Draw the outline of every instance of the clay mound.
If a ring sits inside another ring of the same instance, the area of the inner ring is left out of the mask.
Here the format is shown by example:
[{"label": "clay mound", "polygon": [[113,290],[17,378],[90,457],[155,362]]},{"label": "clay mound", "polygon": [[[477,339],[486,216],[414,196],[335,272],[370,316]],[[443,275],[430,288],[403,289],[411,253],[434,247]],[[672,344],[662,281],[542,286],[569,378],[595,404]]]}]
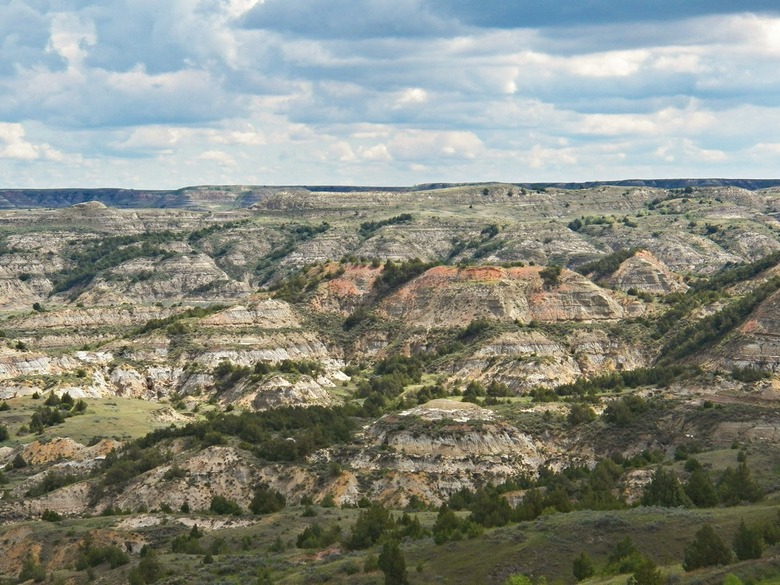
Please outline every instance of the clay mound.
[{"label": "clay mound", "polygon": [[559,282],[553,286],[546,286],[540,274],[542,267],[503,268],[499,267],[474,267],[460,268],[449,266],[440,266],[431,269],[402,287],[382,302],[379,308],[386,316],[399,319],[411,324],[432,327],[461,327],[476,318],[489,318],[504,321],[516,320],[526,323],[533,320],[551,322],[568,320],[583,321],[621,319],[624,315],[624,310],[611,294],[580,275],[565,269],[560,274]]},{"label": "clay mound", "polygon": [[446,419],[460,422],[464,422],[470,420],[491,420],[495,416],[492,412],[475,404],[467,402],[462,402],[446,399],[434,399],[422,405],[400,413],[401,416],[415,416],[425,420],[432,421]]},{"label": "clay mound", "polygon": [[374,446],[395,454],[395,462],[386,462],[388,467],[407,472],[411,471],[438,474],[448,469],[454,471],[464,465],[470,468],[482,466],[487,470],[500,462],[518,470],[529,469],[543,461],[542,448],[528,435],[521,432],[516,428],[496,418],[494,414],[476,405],[444,399],[434,401],[397,414],[384,415],[366,430],[366,438]]},{"label": "clay mound", "polygon": [[553,388],[559,385],[574,382],[578,377],[597,375],[622,369],[633,369],[646,366],[647,362],[639,347],[615,339],[603,331],[577,331],[565,340],[551,338],[538,329],[525,329],[503,332],[479,345],[476,351],[459,362],[459,368],[455,373],[455,378],[463,380],[478,380],[486,385],[494,381],[504,383],[516,394],[524,394],[537,387]]},{"label": "clay mound", "polygon": [[334,402],[325,386],[332,386],[332,382],[325,378],[315,379],[305,374],[290,381],[283,374],[273,374],[260,384],[250,389],[236,390],[242,394],[237,397],[229,393],[224,396],[225,403],[234,403],[246,408],[260,411],[278,408],[289,407],[329,406]]},{"label": "clay mound", "polygon": [[90,201],[86,202],[75,204],[70,209],[85,211],[95,211],[104,210],[108,208],[104,203],[97,201]]},{"label": "clay mound", "polygon": [[287,302],[272,299],[267,299],[234,306],[206,317],[200,320],[200,325],[212,327],[226,328],[255,327],[266,329],[300,328],[300,323]]},{"label": "clay mound", "polygon": [[663,295],[676,292],[684,292],[689,288],[678,275],[673,272],[662,262],[647,251],[639,251],[632,257],[624,261],[619,267],[606,281],[608,285],[616,289],[626,292],[632,289],[641,292]]},{"label": "clay mound", "polygon": [[105,456],[121,446],[121,442],[111,439],[104,439],[91,446],[85,446],[69,438],[58,437],[46,442],[36,441],[27,445],[21,453],[27,463],[37,465],[44,464],[62,460],[83,461]]}]

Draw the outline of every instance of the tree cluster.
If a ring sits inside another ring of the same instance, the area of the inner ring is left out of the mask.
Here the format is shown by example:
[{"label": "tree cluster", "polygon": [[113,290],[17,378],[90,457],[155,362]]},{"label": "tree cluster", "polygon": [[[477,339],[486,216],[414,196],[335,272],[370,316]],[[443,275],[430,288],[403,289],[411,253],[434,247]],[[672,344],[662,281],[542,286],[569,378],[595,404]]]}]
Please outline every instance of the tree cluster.
[{"label": "tree cluster", "polygon": [[360,224],[358,232],[361,237],[366,239],[372,236],[377,231],[383,227],[390,225],[394,225],[408,223],[413,220],[413,216],[407,212],[384,220],[364,222]]}]

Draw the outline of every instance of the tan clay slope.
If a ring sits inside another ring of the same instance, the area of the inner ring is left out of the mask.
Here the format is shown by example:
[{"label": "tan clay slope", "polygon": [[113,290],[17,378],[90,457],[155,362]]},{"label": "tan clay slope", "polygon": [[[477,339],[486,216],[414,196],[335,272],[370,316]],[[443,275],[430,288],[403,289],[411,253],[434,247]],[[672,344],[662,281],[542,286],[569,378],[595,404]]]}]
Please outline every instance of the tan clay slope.
[{"label": "tan clay slope", "polygon": [[491,318],[500,320],[539,321],[581,321],[621,319],[624,315],[624,309],[612,295],[578,274],[563,269],[558,285],[546,289],[540,275],[541,267],[504,268],[498,267],[476,267],[460,268],[448,266],[440,266],[431,269],[402,287],[381,303],[380,309],[385,315],[421,326],[450,327],[462,326],[477,318]]},{"label": "tan clay slope", "polygon": [[684,292],[689,288],[678,275],[673,272],[650,252],[642,250],[637,252],[634,256],[625,260],[613,274],[606,281],[611,287],[624,291],[634,289],[640,292],[655,294],[666,294],[674,292]]}]

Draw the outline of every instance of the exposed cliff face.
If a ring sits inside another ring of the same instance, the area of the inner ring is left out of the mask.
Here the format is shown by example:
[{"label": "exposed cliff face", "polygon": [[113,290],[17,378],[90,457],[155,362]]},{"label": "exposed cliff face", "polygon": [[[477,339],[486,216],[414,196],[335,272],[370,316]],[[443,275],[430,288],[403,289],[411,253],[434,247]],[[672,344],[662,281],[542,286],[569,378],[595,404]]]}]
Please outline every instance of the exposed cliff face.
[{"label": "exposed cliff face", "polygon": [[471,356],[464,361],[455,378],[476,379],[486,383],[495,380],[506,384],[517,393],[526,392],[538,386],[545,387],[552,387],[573,381],[582,373],[572,354],[565,344],[553,341],[542,333],[527,330],[522,332],[505,333],[485,343]]},{"label": "exposed cliff face", "polygon": [[590,377],[618,370],[630,370],[649,366],[652,361],[652,354],[646,347],[642,347],[638,342],[628,343],[605,331],[580,331],[571,335],[569,339],[569,347],[583,375]]},{"label": "exposed cliff face", "polygon": [[302,379],[292,383],[286,380],[277,378],[264,384],[254,396],[251,403],[254,410],[266,410],[272,408],[295,406],[307,406],[316,405],[327,406],[333,403],[333,400],[325,388],[317,382],[313,380]]},{"label": "exposed cliff face", "polygon": [[624,309],[610,294],[578,274],[564,270],[560,276],[559,284],[546,287],[540,275],[541,269],[537,267],[509,268],[487,267],[461,268],[442,266],[433,268],[404,286],[381,303],[380,309],[388,316],[421,326],[458,327],[480,317],[523,322],[538,321],[561,321],[568,320],[585,321],[622,318]]},{"label": "exposed cliff face", "polygon": [[301,328],[300,320],[287,302],[271,299],[260,299],[254,300],[250,298],[242,304],[238,304],[203,318],[199,321],[199,325],[204,327],[223,328],[231,329],[236,328],[254,327],[262,329],[297,329]]},{"label": "exposed cliff face", "polygon": [[334,386],[332,379],[346,379],[346,376],[336,371],[315,379],[309,376],[292,375],[292,376],[276,373],[266,376],[260,383],[242,383],[220,396],[220,402],[224,404],[232,404],[246,409],[259,411],[282,407],[311,406],[315,405],[328,406],[335,402],[327,389]]},{"label": "exposed cliff face", "polygon": [[535,469],[552,455],[552,445],[543,444],[496,418],[491,412],[472,404],[455,402],[450,400],[434,400],[424,405],[395,415],[387,415],[381,418],[366,431],[367,442],[380,450],[365,450],[350,460],[350,465],[364,473],[373,470],[384,468],[394,471],[389,476],[375,483],[371,489],[383,499],[394,503],[405,502],[412,493],[434,503],[440,503],[448,495],[464,487],[472,488],[479,483],[499,483],[524,471]]},{"label": "exposed cliff face", "polygon": [[248,284],[232,280],[225,272],[218,268],[213,259],[204,254],[177,255],[158,262],[147,259],[131,261],[118,267],[105,277],[98,278],[78,297],[78,301],[87,304],[140,303],[168,301],[237,299],[248,295],[250,291]]},{"label": "exposed cliff face", "polygon": [[455,379],[477,379],[487,384],[494,380],[504,383],[518,393],[524,393],[538,387],[552,388],[561,384],[571,383],[581,376],[591,376],[618,370],[629,370],[648,365],[648,358],[637,348],[610,337],[605,331],[597,330],[576,332],[564,341],[555,341],[539,331],[526,329],[520,331],[503,333],[481,345],[477,351],[465,359],[456,374]]},{"label": "exposed cliff face", "polygon": [[46,374],[56,374],[74,370],[79,367],[79,361],[67,356],[57,358],[36,352],[16,351],[0,347],[0,379],[5,379],[23,376]]},{"label": "exposed cliff face", "polygon": [[689,288],[678,275],[672,272],[669,268],[647,251],[639,251],[632,257],[624,261],[617,270],[607,280],[608,285],[625,292],[633,289],[637,291],[653,294],[666,294],[674,292],[685,292]]},{"label": "exposed cliff face", "polygon": [[780,338],[778,334],[780,330],[780,291],[773,294],[757,307],[745,322],[723,343],[707,352],[704,357],[704,362],[717,367],[728,369],[735,367],[752,367],[767,371],[776,372],[780,369]]},{"label": "exposed cliff face", "polygon": [[341,314],[345,316],[349,314],[371,294],[373,285],[377,277],[381,274],[382,268],[365,265],[349,265],[341,270],[333,264],[325,268],[325,275],[337,274],[339,276],[331,277],[318,285],[316,291],[309,304],[315,311]]}]

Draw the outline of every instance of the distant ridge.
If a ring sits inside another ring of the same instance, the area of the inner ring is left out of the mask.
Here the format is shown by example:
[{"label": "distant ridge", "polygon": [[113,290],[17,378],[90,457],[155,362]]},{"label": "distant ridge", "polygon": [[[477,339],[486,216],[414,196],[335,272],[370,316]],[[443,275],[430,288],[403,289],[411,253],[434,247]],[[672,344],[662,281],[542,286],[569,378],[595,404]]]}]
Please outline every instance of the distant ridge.
[{"label": "distant ridge", "polygon": [[[278,192],[291,191],[318,193],[355,192],[376,192],[399,193],[496,184],[496,182],[477,182],[473,183],[430,183],[411,186],[356,186],[340,185],[268,186],[194,186],[173,190],[141,190],[116,188],[0,189],[0,209],[41,208],[61,208],[91,201],[97,201],[114,208],[170,208],[200,210],[212,209],[216,207],[231,208],[247,208]],[[667,189],[678,189],[688,187],[734,187],[750,190],[757,190],[780,186],[780,179],[726,179],[714,178],[702,179],[678,178],[674,179],[635,179],[611,181],[565,182],[532,182],[502,183],[530,189],[556,188],[569,190],[576,189],[588,189],[609,185],[628,187],[645,187]]]},{"label": "distant ridge", "polygon": [[[607,181],[556,183],[532,183],[527,185],[531,187],[555,187],[565,189],[571,189],[590,188],[607,185],[662,188],[667,189],[676,189],[688,187],[735,187],[750,190],[757,190],[780,186],[780,179],[721,179],[717,178],[691,179],[678,178],[680,179],[634,179],[615,181]],[[525,184],[518,184],[518,186],[525,186]]]}]

